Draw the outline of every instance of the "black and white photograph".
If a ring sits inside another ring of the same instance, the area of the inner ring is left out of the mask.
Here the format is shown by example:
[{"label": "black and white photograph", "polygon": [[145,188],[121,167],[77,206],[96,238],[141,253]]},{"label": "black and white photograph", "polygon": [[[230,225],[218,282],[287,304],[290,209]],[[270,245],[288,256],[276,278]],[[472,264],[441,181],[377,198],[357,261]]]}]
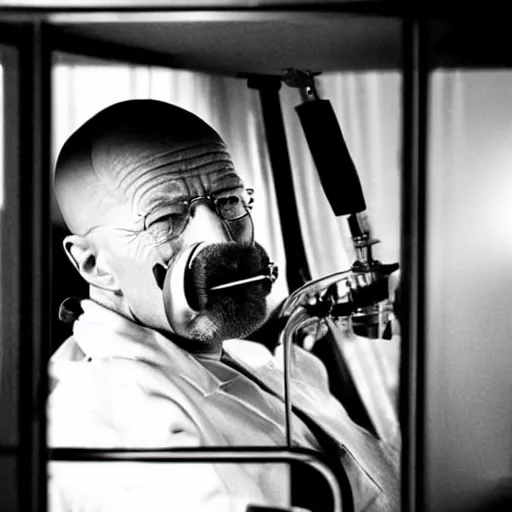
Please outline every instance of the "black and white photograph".
[{"label": "black and white photograph", "polygon": [[512,510],[512,43],[506,9],[497,2],[460,6],[454,2],[383,0],[0,0],[0,512],[503,512]]}]

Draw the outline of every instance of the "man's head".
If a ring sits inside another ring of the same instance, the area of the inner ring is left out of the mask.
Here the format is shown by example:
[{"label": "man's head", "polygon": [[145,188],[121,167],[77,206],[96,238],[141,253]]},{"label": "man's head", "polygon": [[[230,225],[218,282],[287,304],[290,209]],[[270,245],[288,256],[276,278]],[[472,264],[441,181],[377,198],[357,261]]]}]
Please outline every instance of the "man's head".
[{"label": "man's head", "polygon": [[138,322],[168,334],[172,332],[165,312],[162,289],[166,269],[173,264],[195,244],[206,242],[206,249],[200,251],[193,262],[194,270],[188,277],[188,299],[201,312],[178,333],[183,337],[198,340],[208,346],[217,345],[227,337],[245,336],[262,322],[266,314],[265,297],[270,289],[269,283],[261,282],[223,292],[209,292],[209,288],[240,271],[246,278],[249,265],[259,272],[269,261],[265,251],[253,241],[253,227],[242,181],[236,173],[226,145],[213,129],[196,116],[175,106],[152,100],[133,100],[113,105],[97,114],[74,133],[61,150],[55,172],[55,191],[64,219],[73,234],[64,240],[64,247],[71,261],[91,287],[91,296],[105,305]]}]

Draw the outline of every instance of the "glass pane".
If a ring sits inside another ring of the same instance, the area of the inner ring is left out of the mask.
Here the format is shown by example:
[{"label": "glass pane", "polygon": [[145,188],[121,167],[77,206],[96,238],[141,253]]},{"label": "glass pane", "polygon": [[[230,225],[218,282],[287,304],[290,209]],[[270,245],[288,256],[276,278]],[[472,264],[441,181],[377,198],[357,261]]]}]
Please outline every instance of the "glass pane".
[{"label": "glass pane", "polygon": [[[58,245],[66,233],[64,217],[80,237],[69,239],[68,255],[92,285],[91,299],[75,305],[74,337],[66,340],[65,332],[54,337],[56,352],[51,363],[54,389],[50,399],[50,445],[110,447],[264,446],[283,447],[287,441],[282,350],[275,349],[282,325],[267,318],[273,342],[251,342],[257,327],[244,328],[261,305],[258,293],[249,291],[239,300],[229,293],[216,302],[210,286],[196,281],[186,291],[184,274],[173,288],[158,276],[161,261],[164,275],[172,275],[181,256],[189,279],[197,278],[193,265],[204,262],[207,276],[217,275],[232,283],[234,277],[215,266],[229,261],[237,271],[245,265],[255,267],[254,261],[202,248],[193,257],[185,253],[192,245],[186,239],[169,254],[169,246],[142,250],[145,233],[135,232],[123,250],[117,243],[118,226],[100,216],[102,187],[109,181],[112,194],[106,201],[115,201],[120,190],[132,213],[139,214],[142,197],[174,198],[171,188],[155,192],[160,186],[187,184],[181,193],[208,199],[201,189],[213,186],[201,170],[206,164],[192,148],[204,148],[213,141],[186,139],[187,154],[180,145],[187,121],[169,115],[168,134],[155,133],[151,122],[105,142],[95,140],[107,123],[132,122],[146,113],[123,117],[112,116],[90,129],[81,170],[90,171],[88,183],[81,182],[82,173],[66,183],[59,175],[61,212],[54,204],[55,240]],[[393,509],[399,502],[398,466],[400,438],[397,417],[399,330],[391,327],[378,299],[376,309],[357,311],[366,318],[350,331],[331,322],[329,341],[294,347],[291,394],[294,402],[291,444],[326,455],[343,489],[344,506],[353,500],[359,510],[374,502]],[[257,238],[281,268],[271,312],[287,297],[283,243],[273,178],[281,169],[270,169],[259,93],[248,88],[246,79],[186,71],[115,65],[61,55],[54,68],[54,156],[71,133],[103,108],[127,99],[154,98],[178,105],[198,115],[220,133],[231,150],[236,171],[256,190],[254,212]],[[322,96],[332,102],[365,191],[373,237],[383,239],[373,255],[384,263],[398,262],[400,222],[399,151],[401,109],[399,104],[401,80],[397,70],[360,74],[349,72],[340,61],[332,60],[328,72],[318,80]],[[297,90],[283,90],[281,95],[294,170],[287,194],[299,197],[299,214],[314,277],[348,269],[358,255],[346,218],[333,217],[293,109],[300,100]],[[257,504],[285,505],[288,501],[287,468],[230,467],[196,467],[204,477],[188,477],[187,468],[170,467],[180,485],[173,498],[199,499],[210,486],[213,497],[222,484],[230,500],[246,499]],[[79,471],[91,472],[99,487],[115,477],[119,492],[104,499],[125,500],[124,489],[133,481],[145,492],[157,485],[154,496],[163,496],[170,490],[166,469],[155,468],[151,478],[138,478],[136,466],[122,466],[119,478],[114,467],[75,466],[75,477],[60,463],[51,466],[67,493],[80,493],[80,482],[91,481]],[[197,294],[201,285],[208,291],[208,304],[218,307],[220,321],[201,314],[216,327],[228,325],[236,334],[216,336],[208,321],[192,332],[172,315]],[[71,281],[79,277],[57,244],[53,264],[62,289],[55,282],[53,310],[68,293],[87,298],[88,292]],[[325,510],[310,490],[321,485],[311,475],[293,467],[291,495],[311,500],[294,502],[312,510]],[[289,44],[297,44],[310,22],[321,33],[331,19],[288,19]],[[341,23],[356,40],[381,22],[352,18]],[[400,23],[384,21],[380,35],[392,38],[391,51],[399,49]],[[152,32],[148,24],[112,27],[112,32],[138,37]],[[173,165],[186,167],[200,171],[201,181],[188,174],[181,181],[169,172]],[[211,230],[206,223],[198,229],[201,242],[226,231],[213,221]],[[373,438],[360,431],[354,402],[373,426]],[[343,374],[350,377],[350,393],[336,374],[341,368],[326,365],[335,358],[344,359]],[[370,265],[368,243],[365,247],[365,276],[378,273]],[[150,158],[132,137],[136,134],[150,147]],[[268,19],[260,26],[275,35],[277,27]],[[157,25],[166,37],[176,33],[164,23]],[[113,156],[124,179],[115,182]],[[92,234],[94,228],[108,228],[108,235]],[[160,223],[168,228],[175,219],[168,215]],[[184,304],[173,306],[173,300],[183,292]],[[216,163],[221,149],[206,153]],[[329,25],[329,35],[347,33]],[[195,203],[200,208],[209,214],[206,200]],[[248,310],[237,320],[241,302]],[[84,496],[84,500],[101,496],[101,491]],[[202,216],[193,214],[187,221],[191,224]],[[165,289],[154,294],[155,282]],[[327,342],[332,352],[321,353]],[[130,182],[137,193],[124,188]],[[259,274],[267,272],[261,260]],[[152,273],[144,269],[152,261]],[[339,195],[351,193],[342,188]]]}]

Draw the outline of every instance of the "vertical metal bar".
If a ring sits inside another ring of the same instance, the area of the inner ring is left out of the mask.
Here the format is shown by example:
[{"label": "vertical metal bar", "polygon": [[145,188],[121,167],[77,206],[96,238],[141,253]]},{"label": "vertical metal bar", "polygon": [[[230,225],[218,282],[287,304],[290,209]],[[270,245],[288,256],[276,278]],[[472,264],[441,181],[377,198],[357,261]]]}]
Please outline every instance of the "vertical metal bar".
[{"label": "vertical metal bar", "polygon": [[2,445],[0,449],[0,509],[4,512],[19,512],[17,487],[18,449],[18,439],[19,421],[17,407],[19,395],[19,299],[19,205],[17,200],[19,193],[19,165],[18,156],[19,150],[17,133],[19,117],[17,107],[19,76],[18,53],[15,43],[17,35],[10,26],[0,25],[0,38],[2,43],[6,41],[8,46],[0,46],[0,58],[3,69],[3,81],[0,85],[3,89],[3,140],[0,145],[3,151],[4,204],[0,216],[0,296],[0,340],[1,349],[0,362],[0,441]]},{"label": "vertical metal bar", "polygon": [[281,79],[274,77],[255,77],[248,80],[248,86],[259,91],[268,149],[274,180],[282,231],[284,235],[283,239],[286,258],[286,266],[287,282],[290,294],[311,279],[301,232],[298,210],[294,192],[292,172],[279,94]]},{"label": "vertical metal bar", "polygon": [[[3,140],[0,145],[3,143],[3,206],[0,215],[0,280],[1,284],[0,295],[0,334],[1,340],[0,373],[0,440],[3,448],[18,447],[18,421],[17,406],[19,394],[18,370],[19,366],[19,278],[19,205],[17,200],[19,193],[19,143],[17,134],[19,115],[17,107],[19,76],[18,50],[14,45],[0,46],[0,57],[3,70],[3,79],[0,85],[3,89]],[[0,33],[4,36],[3,27],[0,26]]]},{"label": "vertical metal bar", "polygon": [[50,132],[50,88],[51,84],[50,55],[45,44],[44,25],[38,21],[23,25],[20,46],[20,77],[19,100],[20,124],[19,132],[20,150],[20,282],[20,392],[19,411],[20,423],[19,482],[19,507],[24,512],[46,511],[47,480],[46,475],[46,421],[47,367],[49,339],[50,267]]},{"label": "vertical metal bar", "polygon": [[401,258],[402,263],[401,282],[402,306],[401,320],[402,326],[402,355],[400,373],[400,414],[403,436],[402,471],[402,509],[412,512],[421,512],[424,508],[424,481],[425,369],[424,364],[425,320],[425,269],[426,227],[426,171],[428,88],[427,28],[425,21],[406,17],[403,21],[403,113],[402,209]]}]

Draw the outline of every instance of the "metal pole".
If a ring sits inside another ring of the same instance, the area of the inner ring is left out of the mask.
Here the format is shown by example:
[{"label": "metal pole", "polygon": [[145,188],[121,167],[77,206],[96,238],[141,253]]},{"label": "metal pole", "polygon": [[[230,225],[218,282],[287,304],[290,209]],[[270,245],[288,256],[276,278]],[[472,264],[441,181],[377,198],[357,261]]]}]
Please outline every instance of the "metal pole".
[{"label": "metal pole", "polygon": [[425,508],[424,504],[425,376],[424,344],[425,340],[425,295],[426,203],[426,165],[428,98],[427,22],[408,16],[403,21],[403,114],[402,211],[401,256],[402,266],[400,291],[402,295],[401,328],[402,334],[400,380],[400,416],[403,439],[402,466],[402,509],[412,512],[422,512]]},{"label": "metal pole", "polygon": [[182,462],[211,463],[284,463],[297,462],[309,465],[320,473],[327,481],[332,491],[334,512],[341,512],[343,499],[340,484],[324,455],[312,450],[299,448],[263,447],[235,447],[214,447],[155,449],[92,449],[58,448],[49,450],[48,459],[54,461],[93,461],[107,463],[123,462],[178,463]]},{"label": "metal pole", "polygon": [[19,45],[20,57],[19,105],[20,119],[19,137],[20,151],[20,271],[20,345],[19,450],[19,510],[25,512],[46,511],[47,482],[46,471],[46,418],[47,370],[50,324],[50,213],[50,115],[51,59],[45,43],[44,26],[39,20],[22,26],[22,38]]},{"label": "metal pole", "polygon": [[301,232],[298,210],[294,192],[292,172],[279,94],[281,79],[276,77],[256,76],[248,79],[248,87],[259,90],[268,149],[274,180],[282,232],[285,234],[283,238],[286,257],[286,272],[289,291],[291,293],[311,279]]}]

